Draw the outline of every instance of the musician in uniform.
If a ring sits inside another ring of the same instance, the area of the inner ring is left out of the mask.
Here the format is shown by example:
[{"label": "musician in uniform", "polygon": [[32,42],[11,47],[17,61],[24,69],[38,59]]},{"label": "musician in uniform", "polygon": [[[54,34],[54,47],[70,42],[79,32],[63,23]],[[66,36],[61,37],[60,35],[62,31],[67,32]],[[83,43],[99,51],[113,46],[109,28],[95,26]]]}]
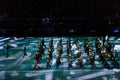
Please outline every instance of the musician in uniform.
[{"label": "musician in uniform", "polygon": [[51,68],[51,59],[49,55],[50,54],[47,54],[46,59],[46,69]]},{"label": "musician in uniform", "polygon": [[118,59],[118,54],[117,50],[114,50],[112,59],[113,63],[111,63],[115,66],[114,67],[118,68],[119,66],[117,59]]},{"label": "musician in uniform", "polygon": [[6,57],[10,56],[9,55],[10,44],[8,42],[5,46],[6,52]]},{"label": "musician in uniform", "polygon": [[81,53],[80,52],[79,58],[76,60],[78,60],[78,64],[81,69],[83,66],[83,57]]},{"label": "musician in uniform", "polygon": [[39,54],[36,52],[34,56],[34,67],[33,68],[35,69],[39,67],[38,65],[39,61]]},{"label": "musician in uniform", "polygon": [[72,64],[72,55],[70,53],[68,56],[68,68],[72,68],[73,67]]},{"label": "musician in uniform", "polygon": [[48,54],[51,60],[52,60],[52,51],[50,47],[48,50]]},{"label": "musician in uniform", "polygon": [[27,56],[26,49],[27,51],[26,47],[26,43],[24,46],[24,53],[23,57]]},{"label": "musician in uniform", "polygon": [[57,53],[56,58],[56,68],[59,68],[59,66],[61,63],[60,59],[60,55],[61,54]]},{"label": "musician in uniform", "polygon": [[100,52],[99,51],[98,49],[99,49],[100,42],[97,36],[95,39],[95,43],[96,53]]},{"label": "musician in uniform", "polygon": [[53,39],[52,37],[49,43],[49,47],[52,51],[53,53],[54,50]]},{"label": "musician in uniform", "polygon": [[107,61],[108,55],[107,50],[106,52],[106,48],[103,48],[102,52],[101,50],[101,56],[102,64],[104,64],[104,68],[105,67],[109,68],[109,65]]},{"label": "musician in uniform", "polygon": [[95,58],[95,56],[93,52],[91,51],[90,50],[89,55],[90,60],[91,68],[95,68],[95,62],[94,64]]}]

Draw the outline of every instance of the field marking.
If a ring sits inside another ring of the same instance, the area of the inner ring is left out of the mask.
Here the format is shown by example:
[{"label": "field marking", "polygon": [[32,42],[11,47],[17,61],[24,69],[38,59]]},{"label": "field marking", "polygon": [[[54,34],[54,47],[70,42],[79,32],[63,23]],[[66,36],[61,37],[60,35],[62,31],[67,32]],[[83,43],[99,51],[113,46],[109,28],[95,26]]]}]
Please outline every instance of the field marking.
[{"label": "field marking", "polygon": [[0,42],[5,41],[11,39],[9,37],[7,38],[1,39]]},{"label": "field marking", "polygon": [[78,77],[73,80],[84,80],[93,78],[101,76],[106,75],[114,74],[113,70],[105,70],[91,74],[79,77]]}]

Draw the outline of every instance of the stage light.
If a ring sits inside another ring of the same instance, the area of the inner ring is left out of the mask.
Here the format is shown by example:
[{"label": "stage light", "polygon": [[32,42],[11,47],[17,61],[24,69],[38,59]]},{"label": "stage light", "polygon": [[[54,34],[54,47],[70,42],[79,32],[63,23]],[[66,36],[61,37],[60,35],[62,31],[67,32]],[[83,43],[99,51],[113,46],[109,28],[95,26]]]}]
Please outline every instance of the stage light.
[{"label": "stage light", "polygon": [[118,33],[120,31],[118,29],[114,29],[113,32],[114,33]]},{"label": "stage light", "polygon": [[71,29],[68,31],[71,33],[75,32],[75,30]]}]

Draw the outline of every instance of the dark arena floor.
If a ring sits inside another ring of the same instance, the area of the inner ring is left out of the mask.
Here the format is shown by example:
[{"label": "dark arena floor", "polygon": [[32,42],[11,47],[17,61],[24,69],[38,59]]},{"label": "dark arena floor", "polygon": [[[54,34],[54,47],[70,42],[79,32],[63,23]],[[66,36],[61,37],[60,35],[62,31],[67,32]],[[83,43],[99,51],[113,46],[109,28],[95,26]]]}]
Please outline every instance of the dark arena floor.
[{"label": "dark arena floor", "polygon": [[[70,42],[72,54],[72,68],[68,68],[68,59],[66,43],[67,44],[68,37],[53,37],[53,42],[54,50],[52,54],[51,67],[47,68],[46,67],[47,61],[46,63],[46,58],[48,51],[49,43],[51,39],[51,37],[9,37],[0,37],[0,80],[120,80],[120,37],[110,37],[106,36],[106,39],[109,40],[110,44],[113,46],[113,50],[117,50],[118,55],[117,55],[116,59],[118,63],[118,65],[116,68],[112,63],[113,61],[108,56],[106,59],[107,64],[108,62],[109,67],[105,67],[100,58],[99,54],[97,52],[96,54],[95,41],[95,37],[87,37],[89,41],[89,42],[92,46],[95,57],[95,59],[93,62],[95,63],[95,67],[93,68],[91,68],[90,60],[89,56],[84,50],[84,38],[86,37],[70,37]],[[42,60],[38,63],[38,67],[34,68],[34,56],[39,46],[39,44],[43,38],[44,38],[44,43],[46,47],[45,48],[44,55],[41,56]],[[76,63],[76,58],[74,58],[76,49],[75,40],[77,39],[81,48],[80,48],[82,53],[83,59],[82,58],[83,64],[84,66],[80,68]],[[62,39],[62,47],[63,45],[61,57],[60,59],[61,63],[57,69],[56,66],[56,61],[57,49],[57,45],[60,39]],[[9,44],[9,53],[8,51],[9,56],[7,58],[6,55],[7,51],[5,47],[5,46],[8,42]],[[26,43],[26,50],[27,56],[23,57],[24,55],[24,46]],[[103,43],[102,39],[104,38],[102,37],[98,37],[101,43]]]}]

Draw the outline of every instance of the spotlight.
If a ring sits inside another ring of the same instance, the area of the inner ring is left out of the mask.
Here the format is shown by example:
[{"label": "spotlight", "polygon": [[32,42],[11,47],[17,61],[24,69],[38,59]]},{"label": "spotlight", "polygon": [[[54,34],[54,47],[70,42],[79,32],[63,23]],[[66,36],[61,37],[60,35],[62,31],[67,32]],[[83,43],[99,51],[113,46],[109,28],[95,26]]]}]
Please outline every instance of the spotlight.
[{"label": "spotlight", "polygon": [[118,33],[120,31],[118,29],[114,29],[113,32],[114,33]]},{"label": "spotlight", "polygon": [[75,30],[71,29],[68,31],[71,33],[75,32]]}]

